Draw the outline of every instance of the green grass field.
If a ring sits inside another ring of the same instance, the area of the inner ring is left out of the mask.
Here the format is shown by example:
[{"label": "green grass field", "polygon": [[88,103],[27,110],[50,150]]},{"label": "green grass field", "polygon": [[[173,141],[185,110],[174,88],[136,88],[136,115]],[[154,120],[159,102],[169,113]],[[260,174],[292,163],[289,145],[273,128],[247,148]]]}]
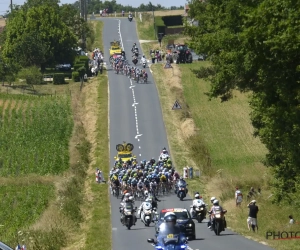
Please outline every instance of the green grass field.
[{"label": "green grass field", "polygon": [[70,99],[68,96],[60,97],[43,97],[0,94],[1,105],[0,106],[0,142],[0,156],[1,163],[0,176],[18,176],[30,173],[35,173],[43,175],[51,173],[56,174],[60,173],[69,167],[69,157],[68,146],[73,126],[70,105]]},{"label": "green grass field", "polygon": [[[1,239],[5,240],[9,244],[14,245],[23,234],[19,231],[27,230],[32,223],[37,219],[48,205],[49,200],[54,197],[54,189],[53,185],[40,185],[40,184],[24,186],[16,184],[10,185],[0,186],[0,225],[0,233]],[[24,238],[27,233],[24,232]]]}]

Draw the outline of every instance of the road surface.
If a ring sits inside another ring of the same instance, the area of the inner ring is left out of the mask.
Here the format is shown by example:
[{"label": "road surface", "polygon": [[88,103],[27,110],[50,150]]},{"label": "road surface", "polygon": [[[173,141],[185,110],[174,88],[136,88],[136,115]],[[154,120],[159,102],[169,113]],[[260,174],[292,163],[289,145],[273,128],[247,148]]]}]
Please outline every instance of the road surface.
[{"label": "road surface", "polygon": [[[114,40],[121,40],[121,44],[124,48],[127,56],[131,58],[131,49],[134,42],[136,42],[140,52],[141,50],[136,31],[136,25],[134,21],[130,23],[126,18],[115,19],[113,18],[100,18],[104,23],[103,37],[105,58],[108,70],[110,103],[109,101],[110,137],[110,161],[113,166],[116,151],[115,146],[124,141],[134,144],[135,147],[134,152],[140,162],[143,159],[149,160],[153,157],[157,159],[163,146],[168,148],[167,138],[158,95],[155,83],[150,71],[147,69],[149,84],[137,84],[131,81],[125,76],[115,74],[108,62],[110,42]],[[120,223],[120,218],[119,207],[120,201],[111,195],[111,208],[112,228],[113,250],[122,250],[137,249],[150,250],[155,248],[146,242],[148,238],[153,238],[155,233],[153,224],[147,229],[139,219],[137,223],[130,231]],[[239,249],[248,250],[267,250],[271,248],[247,239],[228,230],[221,233],[221,236],[217,236],[211,231],[207,229],[206,223],[196,224],[196,240],[189,241],[189,250],[203,249],[226,250]],[[163,197],[158,205],[159,210],[163,208],[183,207],[188,209],[191,204],[192,200],[187,198],[182,202],[174,195]],[[140,205],[140,201],[136,201],[136,206]],[[245,228],[246,226],[246,217],[245,219]]]}]

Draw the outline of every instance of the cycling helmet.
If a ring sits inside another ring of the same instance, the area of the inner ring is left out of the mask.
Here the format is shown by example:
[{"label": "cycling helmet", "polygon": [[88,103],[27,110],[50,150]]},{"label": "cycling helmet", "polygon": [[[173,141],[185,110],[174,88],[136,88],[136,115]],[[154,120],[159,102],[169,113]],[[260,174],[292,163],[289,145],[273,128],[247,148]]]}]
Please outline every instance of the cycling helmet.
[{"label": "cycling helmet", "polygon": [[176,223],[177,217],[175,214],[176,213],[169,212],[165,214],[164,219],[165,222],[172,222]]},{"label": "cycling helmet", "polygon": [[212,204],[215,199],[216,201],[216,197],[211,197],[210,201],[211,199],[211,202]]},{"label": "cycling helmet", "polygon": [[199,197],[199,194],[195,194],[195,198],[198,199],[199,199],[200,195]]},{"label": "cycling helmet", "polygon": [[126,198],[129,198],[130,196],[129,192],[128,194],[127,192],[125,195]]},{"label": "cycling helmet", "polygon": [[130,196],[129,199],[129,201],[133,201],[134,197],[133,199],[133,196]]},{"label": "cycling helmet", "polygon": [[183,180],[183,177],[181,175],[180,180]]},{"label": "cycling helmet", "polygon": [[144,193],[145,196],[148,196],[148,192],[147,189]]},{"label": "cycling helmet", "polygon": [[219,202],[216,198],[213,202],[213,206],[214,205],[218,206],[219,204]]}]

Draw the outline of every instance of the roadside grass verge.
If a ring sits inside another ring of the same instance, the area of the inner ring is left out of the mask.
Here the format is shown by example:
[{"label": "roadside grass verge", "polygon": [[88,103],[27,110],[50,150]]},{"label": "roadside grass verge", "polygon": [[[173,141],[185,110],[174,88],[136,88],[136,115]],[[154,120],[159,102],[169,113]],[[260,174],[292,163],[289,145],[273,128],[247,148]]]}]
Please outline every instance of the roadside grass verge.
[{"label": "roadside grass verge", "polygon": [[154,22],[152,14],[144,14],[143,12],[142,17],[142,23],[139,17],[136,17],[135,20],[137,25],[138,35],[140,40],[155,40],[156,38],[154,24]]},{"label": "roadside grass verge", "polygon": [[[173,65],[173,69],[163,69],[163,65],[156,64],[151,66],[159,94],[171,152],[176,168],[181,171],[184,166],[191,166],[195,170],[201,170],[201,177],[188,180],[191,195],[196,191],[202,192],[207,204],[211,196],[216,196],[228,211],[226,218],[231,229],[249,238],[266,243],[276,249],[283,250],[299,248],[297,240],[266,240],[266,231],[299,231],[300,224],[289,226],[288,214],[293,214],[295,218],[300,218],[300,211],[294,208],[274,205],[269,199],[271,192],[269,188],[270,172],[261,162],[266,152],[264,145],[256,138],[252,136],[253,129],[251,125],[249,115],[250,109],[247,95],[235,91],[233,100],[223,103],[218,100],[209,101],[205,94],[210,88],[209,83],[195,77],[191,70],[207,65],[209,62],[197,62],[192,64],[182,65]],[[256,199],[260,210],[258,217],[259,233],[248,232],[246,220],[248,213],[246,197],[250,187],[261,188],[263,192],[250,199]],[[235,208],[234,193],[236,185],[242,190],[244,195],[244,201],[241,208]],[[180,110],[170,110],[176,99],[184,109]]]},{"label": "roadside grass verge", "polygon": [[[91,107],[93,104],[93,109],[85,112],[94,114],[89,117],[93,117],[92,122],[85,121],[85,126],[92,126],[93,130],[90,135],[92,144],[92,159],[88,173],[89,177],[86,183],[88,198],[87,209],[90,211],[89,218],[86,230],[85,245],[84,249],[88,250],[93,249],[112,249],[110,203],[108,185],[103,183],[99,184],[95,183],[95,169],[99,168],[105,178],[109,175],[109,149],[108,126],[108,81],[106,69],[104,70],[102,75],[100,75],[96,78],[96,82],[85,93],[86,99],[93,103],[87,106]],[[97,34],[94,47],[103,48],[102,34],[103,26],[103,22],[93,21],[93,24]]]}]

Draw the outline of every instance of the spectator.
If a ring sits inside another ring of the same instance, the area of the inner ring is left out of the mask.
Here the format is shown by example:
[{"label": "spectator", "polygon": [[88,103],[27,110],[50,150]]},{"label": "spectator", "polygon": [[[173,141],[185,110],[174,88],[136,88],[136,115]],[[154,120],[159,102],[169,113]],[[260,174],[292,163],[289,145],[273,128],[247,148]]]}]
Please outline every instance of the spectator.
[{"label": "spectator", "polygon": [[259,210],[257,205],[256,204],[256,200],[252,200],[248,205],[247,207],[249,208],[249,212],[247,222],[249,231],[251,230],[250,228],[250,224],[251,226],[253,231],[255,232],[255,227],[258,231],[257,218],[257,214]]},{"label": "spectator", "polygon": [[155,63],[156,55],[155,57],[155,52],[153,50],[151,54],[152,63],[154,64]]},{"label": "spectator", "polygon": [[240,206],[242,202],[243,198],[242,192],[240,191],[238,187],[236,187],[235,195],[236,207]]},{"label": "spectator", "polygon": [[289,223],[290,224],[295,224],[295,220],[294,220],[292,215],[289,215],[289,220],[290,218]]}]

